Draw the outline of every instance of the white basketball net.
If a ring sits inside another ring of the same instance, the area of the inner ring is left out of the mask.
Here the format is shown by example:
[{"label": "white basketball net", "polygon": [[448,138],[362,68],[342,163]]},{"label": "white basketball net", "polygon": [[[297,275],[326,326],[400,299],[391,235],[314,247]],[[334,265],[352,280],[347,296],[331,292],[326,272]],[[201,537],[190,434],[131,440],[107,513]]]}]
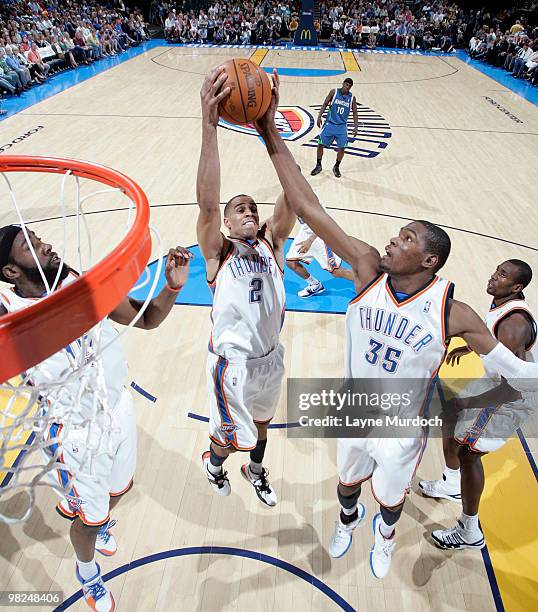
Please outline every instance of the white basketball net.
[{"label": "white basketball net", "polygon": [[[36,501],[36,489],[40,486],[53,487],[59,495],[74,503],[71,482],[78,472],[94,474],[94,459],[101,454],[111,454],[111,437],[114,431],[113,412],[124,381],[120,372],[120,381],[105,367],[109,354],[117,355],[114,344],[143,314],[155,291],[162,269],[162,245],[158,234],[152,227],[154,253],[158,263],[152,280],[148,270],[134,290],[150,285],[144,304],[130,323],[114,332],[109,321],[105,319],[63,350],[15,378],[0,385],[0,522],[12,523],[28,520]],[[107,187],[86,179],[81,179],[67,171],[60,175],[25,173],[2,173],[1,198],[12,203],[12,210],[2,216],[0,226],[11,223],[20,224],[48,294],[57,288],[66,255],[70,267],[79,271],[89,270],[96,262],[92,246],[92,233],[88,216],[99,210],[89,210],[88,202],[98,195],[108,203],[102,208],[109,209],[111,198],[121,203],[114,215],[113,222],[117,227],[118,239],[124,236],[133,223],[136,209],[134,204],[120,189]],[[26,200],[15,197],[15,184],[31,176],[34,180],[47,176],[49,180],[60,181],[59,213],[56,219],[56,234],[64,236],[57,251],[62,262],[52,286],[48,283],[27,233],[33,230],[47,242],[47,223],[34,223],[28,220],[28,208],[19,204]],[[75,450],[79,453],[76,470],[65,466],[60,436],[64,439],[76,438],[80,443]],[[101,216],[100,227],[107,231]],[[10,287],[0,282],[0,290]],[[118,223],[120,213],[126,216]]]}]

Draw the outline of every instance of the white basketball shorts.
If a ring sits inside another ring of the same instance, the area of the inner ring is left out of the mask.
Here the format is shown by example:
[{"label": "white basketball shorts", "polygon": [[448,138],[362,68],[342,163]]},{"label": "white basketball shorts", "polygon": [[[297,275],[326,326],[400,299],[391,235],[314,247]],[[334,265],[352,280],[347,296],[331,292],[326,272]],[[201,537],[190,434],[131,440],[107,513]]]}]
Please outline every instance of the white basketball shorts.
[{"label": "white basketball shorts", "polygon": [[404,500],[421,459],[426,445],[426,437],[422,439],[406,438],[360,438],[339,438],[337,442],[337,464],[340,482],[348,486],[359,484],[371,478],[371,486],[373,495],[380,504],[389,508],[401,504]]},{"label": "white basketball shorts", "polygon": [[304,254],[299,253],[299,245],[305,241],[303,237],[297,236],[293,241],[286,255],[286,260],[299,261],[309,264],[315,259],[323,269],[332,272],[341,266],[341,259],[325,244],[321,238],[317,237],[308,251]]},{"label": "white basketball shorts", "polygon": [[[136,464],[137,440],[136,422],[130,393],[125,387],[118,403],[111,413],[111,421],[107,426],[107,431],[103,433],[91,432],[87,425],[80,427],[67,427],[57,423],[50,424],[47,438],[59,440],[45,450],[45,459],[50,462],[51,454],[56,454],[57,458],[55,466],[49,473],[49,477],[55,485],[62,487],[64,494],[57,507],[59,512],[67,518],[73,519],[78,516],[86,525],[98,526],[108,522],[110,496],[119,496],[127,492],[132,485]],[[95,453],[90,450],[98,447],[100,452]]]},{"label": "white basketball shorts", "polygon": [[210,400],[210,411],[209,434],[212,441],[223,447],[232,446],[239,450],[247,451],[255,448],[258,437],[255,423],[266,423],[272,420],[279,400],[284,372],[284,348],[279,344],[271,353],[261,358],[242,360],[229,360],[209,352],[206,369]]},{"label": "white basketball shorts", "polygon": [[[459,444],[466,445],[472,450],[485,453],[494,451],[503,446],[529,416],[533,414],[536,403],[534,394],[523,394],[523,397],[519,400],[495,406],[480,407],[463,409],[457,413],[457,420],[454,433],[454,438]],[[457,395],[461,398],[477,397],[498,386],[500,381],[490,379],[485,376],[474,381]]]}]

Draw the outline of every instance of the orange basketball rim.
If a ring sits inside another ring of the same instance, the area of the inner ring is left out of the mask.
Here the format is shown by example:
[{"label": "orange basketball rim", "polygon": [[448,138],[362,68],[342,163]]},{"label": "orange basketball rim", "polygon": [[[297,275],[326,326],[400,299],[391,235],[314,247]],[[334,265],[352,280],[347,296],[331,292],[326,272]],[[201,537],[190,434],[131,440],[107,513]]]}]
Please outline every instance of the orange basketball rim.
[{"label": "orange basketball rim", "polygon": [[145,268],[151,252],[151,239],[149,229],[149,203],[143,190],[132,180],[122,173],[102,165],[65,158],[34,156],[1,156],[0,157],[0,173],[19,172],[37,172],[61,174],[69,172],[74,176],[95,181],[120,190],[136,204],[136,215],[133,223],[127,234],[113,251],[73,282],[53,292],[29,307],[0,317],[0,383],[39,363],[81,336],[115,309],[140,277]]}]

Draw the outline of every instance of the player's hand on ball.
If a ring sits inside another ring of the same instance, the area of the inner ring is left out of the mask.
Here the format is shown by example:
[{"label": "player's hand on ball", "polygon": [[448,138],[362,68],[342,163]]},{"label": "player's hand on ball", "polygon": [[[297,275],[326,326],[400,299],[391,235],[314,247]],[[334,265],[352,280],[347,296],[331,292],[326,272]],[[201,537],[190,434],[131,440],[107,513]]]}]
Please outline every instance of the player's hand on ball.
[{"label": "player's hand on ball", "polygon": [[272,90],[272,97],[271,102],[265,114],[254,123],[255,126],[258,132],[262,135],[270,129],[275,127],[275,116],[279,102],[279,91],[280,83],[279,76],[276,69],[273,69],[272,82],[273,83]]},{"label": "player's hand on ball", "polygon": [[219,121],[219,104],[230,92],[230,88],[223,85],[228,77],[222,66],[218,66],[207,75],[200,91],[203,120],[216,127]]},{"label": "player's hand on ball", "polygon": [[190,260],[194,258],[193,254],[183,247],[178,246],[174,249],[170,249],[167,255],[165,265],[165,275],[168,286],[173,290],[182,288],[185,284],[187,280],[189,272],[189,266]]}]

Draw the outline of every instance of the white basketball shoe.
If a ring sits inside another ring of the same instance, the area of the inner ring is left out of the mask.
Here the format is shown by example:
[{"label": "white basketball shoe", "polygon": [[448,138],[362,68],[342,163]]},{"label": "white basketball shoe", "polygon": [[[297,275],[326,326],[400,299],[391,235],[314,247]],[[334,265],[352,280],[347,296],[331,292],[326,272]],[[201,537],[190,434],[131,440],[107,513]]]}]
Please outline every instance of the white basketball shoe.
[{"label": "white basketball shoe", "polygon": [[227,476],[227,471],[222,470],[220,474],[215,475],[209,470],[210,456],[210,451],[205,451],[202,456],[202,460],[207,479],[215,493],[220,496],[229,496],[231,493],[231,486]]},{"label": "white basketball shoe", "polygon": [[453,528],[445,530],[437,530],[432,533],[432,538],[437,547],[446,550],[477,549],[481,549],[485,547],[485,540],[484,535],[480,527],[472,530],[466,529],[459,519]]},{"label": "white basketball shoe", "polygon": [[340,519],[335,522],[335,527],[329,545],[329,553],[332,558],[340,558],[348,551],[352,544],[352,532],[363,522],[365,515],[365,506],[361,503],[357,503],[358,518],[349,524],[342,523]]},{"label": "white basketball shoe", "polygon": [[419,487],[424,495],[428,497],[440,499],[440,498],[449,500],[457,503],[461,502],[461,492],[459,488],[450,488],[446,481],[444,475],[442,480],[430,480],[432,481],[425,480],[419,481]]},{"label": "white basketball shoe", "polygon": [[382,579],[387,575],[390,569],[392,554],[396,544],[394,539],[394,535],[389,539],[385,538],[381,533],[379,526],[381,519],[381,513],[375,515],[372,523],[374,534],[374,545],[371,550],[370,555],[370,564],[372,572],[376,577]]},{"label": "white basketball shoe", "polygon": [[262,472],[259,474],[253,472],[248,464],[244,464],[241,468],[241,472],[243,476],[254,488],[257,496],[262,503],[267,506],[272,507],[276,506],[278,502],[277,496],[274,490],[270,485],[268,478],[269,471],[262,467]]}]

